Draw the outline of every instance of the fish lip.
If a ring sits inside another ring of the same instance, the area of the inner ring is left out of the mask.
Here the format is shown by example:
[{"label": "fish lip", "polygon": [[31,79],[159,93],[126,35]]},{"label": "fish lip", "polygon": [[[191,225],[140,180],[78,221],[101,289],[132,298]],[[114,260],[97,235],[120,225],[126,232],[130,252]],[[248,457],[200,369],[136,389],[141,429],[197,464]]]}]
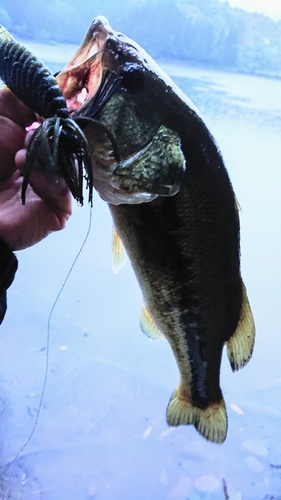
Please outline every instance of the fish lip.
[{"label": "fish lip", "polygon": [[102,77],[102,58],[107,37],[111,31],[107,20],[101,16],[93,21],[88,30],[80,46],[72,58],[57,76],[56,79],[67,102],[68,110],[79,110],[83,103],[94,95],[100,84]]},{"label": "fish lip", "polygon": [[[69,111],[79,111],[83,105],[91,99],[96,93],[101,83],[104,72],[107,70],[118,75],[126,61],[123,54],[125,45],[122,41],[122,34],[113,30],[108,21],[104,16],[98,16],[91,24],[80,46],[72,58],[56,77],[57,82],[61,88],[67,103]],[[118,51],[117,48],[122,43],[122,50]]]},{"label": "fish lip", "polygon": [[120,32],[113,30],[108,21],[104,16],[98,16],[92,22],[80,46],[72,58],[56,77],[57,82],[60,86],[70,112],[75,111],[79,111],[97,92],[101,84],[104,73],[108,71],[119,76],[125,65],[139,61],[137,53],[138,49],[134,42]]},{"label": "fish lip", "polygon": [[74,71],[82,66],[90,63],[96,58],[98,54],[103,52],[107,38],[109,35],[114,33],[114,30],[110,26],[108,20],[103,16],[99,16],[93,20],[80,46],[72,58],[62,70],[57,77],[58,83],[63,79],[64,74],[70,71]]}]

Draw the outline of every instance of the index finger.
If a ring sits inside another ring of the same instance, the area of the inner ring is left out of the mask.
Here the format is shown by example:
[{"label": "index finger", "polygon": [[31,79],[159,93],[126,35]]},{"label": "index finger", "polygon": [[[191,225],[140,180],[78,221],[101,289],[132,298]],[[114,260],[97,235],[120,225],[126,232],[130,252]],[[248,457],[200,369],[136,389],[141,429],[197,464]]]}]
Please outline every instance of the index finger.
[{"label": "index finger", "polygon": [[0,90],[0,128],[1,132],[0,137],[0,180],[9,177],[15,171],[15,161],[14,161],[17,151],[24,147],[24,141],[26,133],[26,127],[32,123],[34,119],[34,113],[20,101],[16,97],[9,89],[5,88],[5,89]]},{"label": "index finger", "polygon": [[26,106],[7,88],[0,89],[0,116],[4,117],[10,120],[15,123],[19,126],[24,128],[30,125],[36,120],[35,114],[31,109]]}]

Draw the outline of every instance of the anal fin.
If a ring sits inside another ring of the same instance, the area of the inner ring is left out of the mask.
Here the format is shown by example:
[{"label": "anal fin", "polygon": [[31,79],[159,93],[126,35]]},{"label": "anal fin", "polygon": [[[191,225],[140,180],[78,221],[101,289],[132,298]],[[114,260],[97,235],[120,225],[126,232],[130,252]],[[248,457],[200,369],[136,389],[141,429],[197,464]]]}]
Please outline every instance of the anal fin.
[{"label": "anal fin", "polygon": [[172,426],[187,425],[193,425],[200,434],[208,441],[216,443],[223,443],[226,439],[228,423],[227,422],[227,415],[223,397],[219,403],[211,403],[205,410],[194,406],[188,401],[181,396],[180,385],[174,392],[171,397],[167,408],[166,417],[168,425]]},{"label": "anal fin", "polygon": [[253,351],[255,338],[255,326],[246,291],[244,284],[242,282],[242,304],[240,318],[236,329],[234,333],[227,342],[227,352],[230,364],[233,371],[236,371],[245,366],[251,357]]},{"label": "anal fin", "polygon": [[115,227],[113,227],[112,238],[112,251],[113,253],[112,264],[113,271],[116,275],[124,266],[126,262],[126,253],[121,239],[118,233],[117,232]]},{"label": "anal fin", "polygon": [[148,310],[147,306],[143,303],[141,308],[140,321],[140,327],[143,333],[144,333],[151,339],[160,339],[164,338],[164,336],[160,329],[157,326],[149,311]]}]

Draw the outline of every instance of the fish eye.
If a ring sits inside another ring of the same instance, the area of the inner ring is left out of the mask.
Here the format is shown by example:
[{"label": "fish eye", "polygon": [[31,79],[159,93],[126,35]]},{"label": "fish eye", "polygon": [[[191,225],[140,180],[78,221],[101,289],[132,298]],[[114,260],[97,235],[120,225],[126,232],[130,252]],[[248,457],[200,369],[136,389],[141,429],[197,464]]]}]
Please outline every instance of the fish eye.
[{"label": "fish eye", "polygon": [[144,77],[144,70],[143,66],[138,63],[125,63],[122,70],[120,75],[122,79],[122,87],[123,87],[130,92],[135,93],[139,92],[143,89]]}]

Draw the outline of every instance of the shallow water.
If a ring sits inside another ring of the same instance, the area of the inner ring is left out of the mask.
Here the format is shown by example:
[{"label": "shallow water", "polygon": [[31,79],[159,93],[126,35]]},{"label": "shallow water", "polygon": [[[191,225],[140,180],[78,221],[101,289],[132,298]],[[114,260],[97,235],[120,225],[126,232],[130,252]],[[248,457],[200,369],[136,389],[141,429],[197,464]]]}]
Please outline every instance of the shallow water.
[{"label": "shallow water", "polygon": [[[276,80],[167,65],[167,71],[196,104],[205,117],[223,154],[241,209],[242,272],[256,322],[257,337],[254,355],[249,365],[236,374],[232,373],[224,352],[221,381],[229,418],[228,438],[222,446],[207,443],[192,427],[168,428],[165,421],[166,404],[178,381],[178,371],[168,343],[164,341],[150,341],[140,332],[138,324],[141,295],[129,263],[115,276],[111,269],[111,220],[106,204],[95,195],[91,233],[55,308],[50,323],[50,351],[46,391],[36,431],[21,455],[6,469],[24,444],[34,424],[45,374],[47,325],[51,307],[86,234],[89,222],[89,207],[76,208],[64,232],[53,235],[33,248],[18,253],[19,270],[8,295],[9,307],[0,335],[1,459],[0,499],[81,500],[141,500],[145,498],[156,500],[265,500],[281,498],[281,423],[280,306],[281,302],[280,235],[280,174],[281,84]],[[56,56],[49,64],[54,71],[63,64],[63,54],[56,49]]]}]

